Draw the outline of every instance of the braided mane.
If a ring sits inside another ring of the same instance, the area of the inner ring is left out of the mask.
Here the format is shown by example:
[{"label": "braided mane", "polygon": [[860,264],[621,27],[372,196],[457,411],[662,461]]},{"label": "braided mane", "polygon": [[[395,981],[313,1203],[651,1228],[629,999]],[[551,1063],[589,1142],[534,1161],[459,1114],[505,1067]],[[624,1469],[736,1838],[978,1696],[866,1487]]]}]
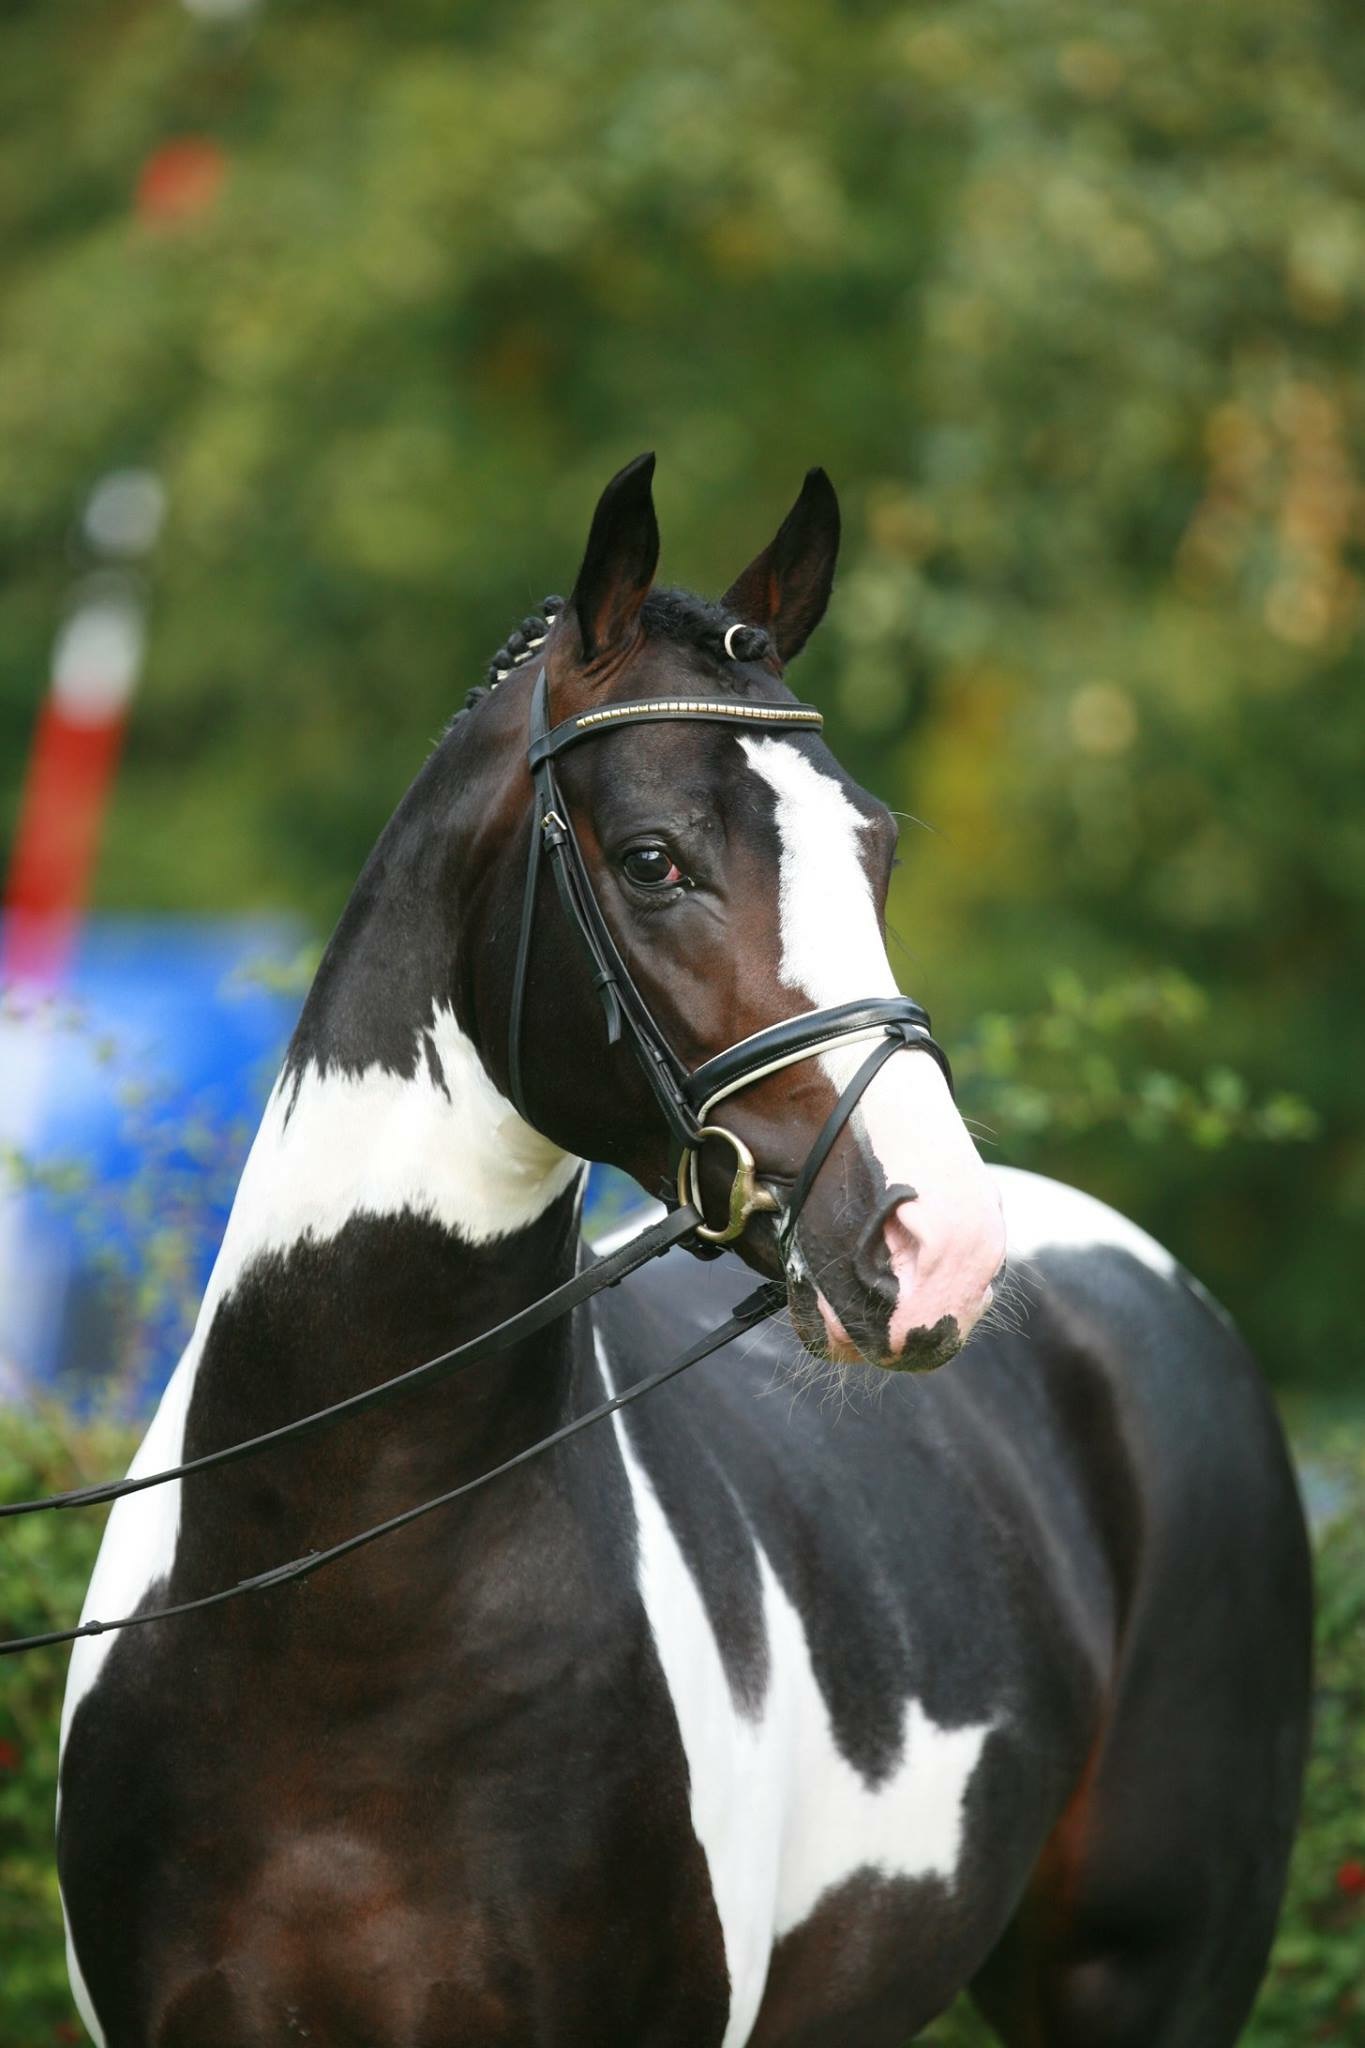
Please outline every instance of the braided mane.
[{"label": "braided mane", "polygon": [[[739,622],[721,606],[680,588],[662,587],[649,592],[640,615],[645,626],[678,643],[694,647],[725,663],[762,660],[772,651],[769,636],[763,629]],[[537,611],[526,616],[490,659],[483,682],[470,690],[466,700],[466,709],[479,702],[538,653],[565,604],[563,597],[551,594],[542,601]],[[736,627],[728,650],[725,634]]]}]

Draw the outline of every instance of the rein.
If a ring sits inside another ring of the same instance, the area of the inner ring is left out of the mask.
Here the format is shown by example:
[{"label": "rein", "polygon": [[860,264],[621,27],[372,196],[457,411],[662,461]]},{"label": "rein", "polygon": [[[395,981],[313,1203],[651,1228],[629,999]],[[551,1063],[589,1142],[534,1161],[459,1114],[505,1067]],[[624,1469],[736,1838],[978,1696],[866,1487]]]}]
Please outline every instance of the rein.
[{"label": "rein", "polygon": [[280,1444],[314,1434],[343,1419],[403,1397],[430,1383],[449,1377],[480,1359],[506,1352],[680,1243],[694,1225],[695,1212],[678,1208],[603,1259],[487,1331],[430,1360],[324,1408],[260,1434],[151,1474],[127,1477],[24,1502],[0,1503],[0,1520],[39,1512],[102,1504],[200,1472],[233,1463]]},{"label": "rein", "polygon": [[[653,1391],[780,1310],[785,1304],[785,1292],[773,1283],[765,1283],[738,1304],[726,1322],[697,1341],[666,1367],[577,1417],[488,1471],[333,1545],[196,1598],[159,1608],[139,1611],[107,1622],[94,1619],[72,1628],[0,1642],[1,1657],[179,1617],[219,1605],[257,1591],[280,1587],[303,1579],[330,1564],[473,1493],[516,1468],[524,1466]],[[215,1456],[179,1469],[193,1470],[225,1459]],[[259,1439],[252,1445],[235,1448],[240,1456],[270,1439]],[[166,1472],[142,1483],[153,1484],[176,1475]],[[37,1505],[72,1504],[59,1499]],[[396,1383],[390,1382],[378,1392],[387,1393]]]},{"label": "rein", "polygon": [[[772,1074],[846,1044],[875,1041],[824,1123],[795,1181],[778,1230],[778,1245],[785,1263],[803,1205],[833,1146],[876,1073],[901,1048],[928,1051],[953,1087],[948,1059],[932,1037],[928,1013],[909,997],[876,998],[811,1010],[756,1032],[689,1072],[669,1044],[627,969],[602,913],[553,766],[558,756],[573,745],[624,725],[693,719],[751,729],[821,731],[824,718],[814,706],[728,703],[716,698],[658,699],[610,705],[549,726],[547,672],[542,665],[533,687],[528,748],[534,803],[509,1020],[509,1091],[517,1112],[530,1123],[521,1072],[522,1026],[541,861],[548,856],[561,903],[588,955],[611,1046],[628,1037],[671,1134],[676,1165],[678,1206],[639,1236],[483,1334],[366,1390],[256,1436],[158,1471],[0,1507],[0,1519],[107,1502],[251,1457],[412,1392],[488,1356],[506,1352],[680,1243],[706,1257],[740,1236],[752,1216],[781,1207],[771,1190],[759,1184],[755,1159],[739,1135],[708,1120],[719,1103]],[[297,1580],[475,1491],[607,1418],[707,1357],[785,1306],[785,1290],[769,1281],[738,1303],[728,1320],[660,1370],[479,1476],[340,1542],[192,1600],[0,1643],[0,1657],[177,1617]],[[727,1222],[719,1228],[706,1223],[699,1187],[700,1149],[713,1140],[729,1144],[735,1156]]]}]

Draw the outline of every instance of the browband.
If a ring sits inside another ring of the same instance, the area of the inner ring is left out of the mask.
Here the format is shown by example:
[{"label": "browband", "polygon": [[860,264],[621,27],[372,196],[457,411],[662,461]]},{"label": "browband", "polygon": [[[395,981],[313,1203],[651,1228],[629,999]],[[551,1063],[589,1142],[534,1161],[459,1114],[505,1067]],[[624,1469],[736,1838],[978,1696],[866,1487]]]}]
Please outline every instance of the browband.
[{"label": "browband", "polygon": [[810,704],[771,705],[730,702],[710,698],[666,699],[628,701],[570,717],[551,729],[531,738],[527,757],[532,770],[580,740],[621,725],[694,719],[716,723],[820,731],[823,726],[823,714]]}]

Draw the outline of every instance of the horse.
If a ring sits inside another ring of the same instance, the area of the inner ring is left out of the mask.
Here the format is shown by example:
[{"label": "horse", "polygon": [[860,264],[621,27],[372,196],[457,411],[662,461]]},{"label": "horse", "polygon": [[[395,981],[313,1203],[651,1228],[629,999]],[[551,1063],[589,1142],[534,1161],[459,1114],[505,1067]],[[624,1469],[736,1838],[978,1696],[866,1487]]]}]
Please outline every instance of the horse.
[{"label": "horse", "polygon": [[[117,1501],[85,1611],[143,1614],[254,1579],[247,1598],[75,1643],[63,1715],[58,1861],[75,2002],[100,2048],[826,2048],[900,2048],[968,1987],[1005,2048],[1228,2048],[1265,1969],[1296,1819],[1309,1704],[1310,1565],[1298,1494],[1271,1401],[1229,1318],[1145,1232],[1084,1193],[979,1159],[921,1012],[897,991],[883,941],[893,817],[842,770],[784,678],[829,601],[840,531],[833,486],[815,469],[774,538],[716,603],[660,585],[650,456],[615,476],[599,499],[572,594],[526,619],[438,742],[379,839],[324,954],[248,1159],[195,1329],[131,1469],[147,1475],[356,1393],[596,1270],[580,1234],[586,1159],[614,1163],[674,1213],[690,1194],[703,1221],[689,1241],[460,1377],[327,1431]],[[570,1441],[565,1424],[633,1390],[719,1320],[755,1272],[789,1309]],[[460,1498],[298,1583],[271,1582],[272,1568],[468,1481]]]}]

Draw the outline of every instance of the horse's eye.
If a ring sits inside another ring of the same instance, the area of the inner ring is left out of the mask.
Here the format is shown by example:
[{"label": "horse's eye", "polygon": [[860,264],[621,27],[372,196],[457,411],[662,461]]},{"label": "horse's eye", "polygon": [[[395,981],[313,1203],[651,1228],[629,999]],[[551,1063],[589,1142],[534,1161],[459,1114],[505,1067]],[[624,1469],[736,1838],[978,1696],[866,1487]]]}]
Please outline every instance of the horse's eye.
[{"label": "horse's eye", "polygon": [[631,882],[644,889],[660,889],[681,884],[684,878],[665,850],[654,846],[640,846],[629,850],[623,856],[621,862],[622,869]]}]

